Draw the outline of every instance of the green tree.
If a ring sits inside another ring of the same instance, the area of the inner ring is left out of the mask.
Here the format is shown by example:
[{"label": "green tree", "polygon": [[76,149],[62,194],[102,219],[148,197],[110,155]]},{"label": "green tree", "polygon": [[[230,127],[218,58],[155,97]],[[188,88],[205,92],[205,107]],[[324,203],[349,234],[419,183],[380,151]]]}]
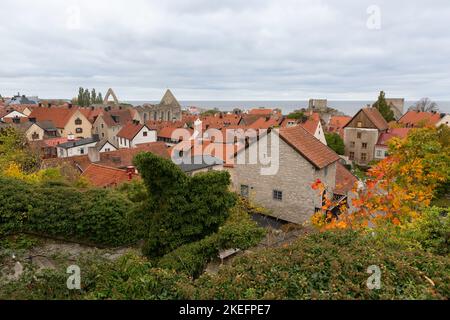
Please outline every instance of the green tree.
[{"label": "green tree", "polygon": [[189,177],[184,174],[179,167],[169,160],[161,158],[150,153],[141,153],[135,157],[134,162],[140,173],[148,191],[148,204],[146,208],[148,215],[147,222],[148,234],[143,252],[150,257],[160,257],[184,244],[197,241],[215,232],[228,216],[230,208],[234,206],[237,197],[229,191],[230,177],[229,173],[225,171],[220,172],[216,171],[204,173]]},{"label": "green tree", "polygon": [[341,138],[339,134],[335,133],[325,133],[325,137],[327,142],[327,145],[338,154],[342,156],[345,152],[345,147],[343,139]]},{"label": "green tree", "polygon": [[103,99],[102,94],[103,93],[99,92],[96,103],[99,104],[103,103]]},{"label": "green tree", "polygon": [[380,91],[380,93],[378,99],[373,105],[373,107],[378,109],[378,110],[387,122],[391,122],[391,121],[395,120],[394,115],[394,113],[389,105],[388,105],[386,100],[384,91]]},{"label": "green tree", "polygon": [[297,110],[287,115],[287,118],[291,119],[300,120],[302,122],[306,121],[307,117],[305,116],[304,112],[300,111]]},{"label": "green tree", "polygon": [[90,103],[93,104],[97,103],[97,96],[95,88],[93,88],[91,92],[91,98]]},{"label": "green tree", "polygon": [[26,173],[30,173],[36,171],[40,165],[40,158],[37,152],[30,148],[27,138],[23,133],[11,127],[7,127],[5,128],[0,128],[0,174],[4,169],[8,169],[11,164],[16,164]]}]

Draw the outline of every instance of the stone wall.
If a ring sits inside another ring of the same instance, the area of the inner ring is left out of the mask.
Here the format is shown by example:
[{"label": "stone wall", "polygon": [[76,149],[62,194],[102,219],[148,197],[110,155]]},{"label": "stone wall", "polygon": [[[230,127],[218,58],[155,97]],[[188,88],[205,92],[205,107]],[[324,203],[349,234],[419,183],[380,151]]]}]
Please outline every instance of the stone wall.
[{"label": "stone wall", "polygon": [[[336,167],[335,163],[322,170],[316,170],[314,166],[286,143],[280,139],[280,158],[278,174],[264,176],[260,174],[261,164],[236,164],[233,177],[235,179],[233,182],[237,192],[240,193],[241,185],[245,185],[249,186],[249,198],[256,203],[272,211],[272,215],[283,220],[299,224],[308,221],[314,213],[316,207],[321,207],[321,198],[316,191],[312,190],[311,185],[315,180],[319,178],[323,181],[333,190],[335,186]],[[273,190],[283,191],[282,200],[275,200],[273,197]],[[254,143],[246,150],[247,158],[249,152],[256,152],[258,146]]]}]

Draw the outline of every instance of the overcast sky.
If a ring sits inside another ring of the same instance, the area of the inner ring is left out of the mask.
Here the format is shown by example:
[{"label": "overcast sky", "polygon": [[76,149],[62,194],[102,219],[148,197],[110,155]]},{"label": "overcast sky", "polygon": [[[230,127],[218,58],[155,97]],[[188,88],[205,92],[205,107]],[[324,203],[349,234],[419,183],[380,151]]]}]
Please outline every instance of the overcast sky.
[{"label": "overcast sky", "polygon": [[165,88],[170,87],[180,100],[300,100],[316,97],[347,100],[374,100],[379,90],[384,89],[389,97],[405,97],[408,101],[428,96],[434,100],[450,100],[450,0],[371,1],[267,0],[176,0],[172,1],[114,0],[63,1],[59,0],[1,0],[0,7],[0,95],[9,96],[17,92],[47,98],[70,98],[76,95],[79,86],[100,89],[104,94],[109,86],[115,90],[120,100],[156,100],[161,98]]}]

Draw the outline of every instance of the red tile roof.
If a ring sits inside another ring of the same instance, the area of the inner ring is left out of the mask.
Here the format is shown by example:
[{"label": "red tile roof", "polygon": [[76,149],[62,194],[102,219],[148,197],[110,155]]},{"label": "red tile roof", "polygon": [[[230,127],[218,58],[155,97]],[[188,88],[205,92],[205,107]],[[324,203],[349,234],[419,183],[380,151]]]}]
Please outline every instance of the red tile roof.
[{"label": "red tile roof", "polygon": [[122,183],[129,181],[133,178],[133,174],[130,174],[125,170],[109,167],[97,164],[92,164],[81,174],[93,185],[99,187],[104,187],[117,186]]},{"label": "red tile roof", "polygon": [[248,114],[251,115],[264,115],[269,116],[273,114],[273,109],[257,108],[259,109],[251,109]]},{"label": "red tile roof", "polygon": [[167,159],[171,157],[168,149],[164,142],[151,142],[153,143],[139,144],[134,148],[126,149],[121,149],[114,151],[100,153],[100,159],[99,164],[112,167],[119,168],[124,168],[133,165],[132,161],[133,161],[134,156],[141,152],[149,152],[151,153]]},{"label": "red tile roof", "polygon": [[305,122],[301,124],[302,127],[307,130],[310,134],[315,135],[315,133],[320,122],[320,120],[312,119],[310,119]]},{"label": "red tile roof", "polygon": [[345,116],[332,116],[330,119],[328,126],[331,127],[338,128],[342,128],[349,123],[352,118],[353,117]]},{"label": "red tile roof", "polygon": [[36,120],[40,122],[45,121],[52,121],[56,128],[64,128],[70,119],[76,111],[76,109],[69,109],[57,107],[51,108],[41,107],[37,107],[39,108],[35,108],[29,116],[29,118],[36,118]]},{"label": "red tile roof", "polygon": [[128,123],[118,132],[117,137],[124,138],[128,140],[133,140],[133,139],[141,130],[145,125],[133,123]]},{"label": "red tile roof", "polygon": [[382,146],[387,146],[387,142],[394,137],[397,137],[401,139],[405,138],[408,134],[411,129],[412,128],[391,128],[393,129],[389,129],[386,133],[382,133],[379,138],[377,144],[377,145]]},{"label": "red tile roof", "polygon": [[261,117],[258,119],[247,127],[247,128],[254,129],[267,129],[275,127],[280,125],[281,119],[270,118],[268,119],[264,117]]},{"label": "red tile roof", "polygon": [[409,111],[403,115],[399,120],[399,123],[401,123],[410,127],[414,127],[422,123],[425,125],[435,125],[441,118],[440,113],[425,112]]},{"label": "red tile roof", "polygon": [[311,134],[306,131],[302,126],[294,126],[296,127],[282,128],[278,131],[281,138],[298,152],[315,166],[320,169],[325,167],[339,160],[339,156],[330,148],[322,143]]},{"label": "red tile roof", "polygon": [[337,162],[336,165],[336,184],[334,192],[341,195],[345,195],[349,192],[354,188],[355,184],[358,180],[356,177],[339,162]]}]

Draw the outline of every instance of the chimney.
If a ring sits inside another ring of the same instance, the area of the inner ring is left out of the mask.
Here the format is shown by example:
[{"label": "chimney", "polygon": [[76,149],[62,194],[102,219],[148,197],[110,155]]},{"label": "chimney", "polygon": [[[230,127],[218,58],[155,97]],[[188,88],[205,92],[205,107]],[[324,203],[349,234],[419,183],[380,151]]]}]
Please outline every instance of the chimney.
[{"label": "chimney", "polygon": [[100,154],[99,150],[95,147],[89,147],[88,150],[88,157],[91,163],[95,163],[100,161]]},{"label": "chimney", "polygon": [[32,123],[36,123],[36,119],[34,116],[33,118],[29,118],[29,121]]},{"label": "chimney", "polygon": [[68,108],[71,109],[73,105],[71,104],[73,103],[68,103]]}]

